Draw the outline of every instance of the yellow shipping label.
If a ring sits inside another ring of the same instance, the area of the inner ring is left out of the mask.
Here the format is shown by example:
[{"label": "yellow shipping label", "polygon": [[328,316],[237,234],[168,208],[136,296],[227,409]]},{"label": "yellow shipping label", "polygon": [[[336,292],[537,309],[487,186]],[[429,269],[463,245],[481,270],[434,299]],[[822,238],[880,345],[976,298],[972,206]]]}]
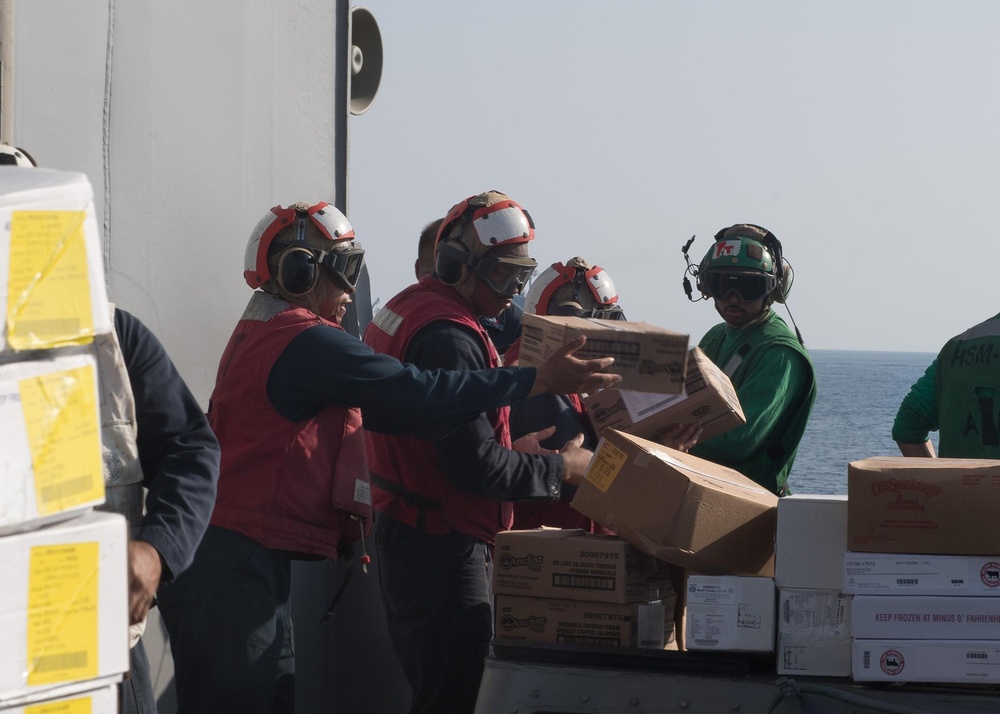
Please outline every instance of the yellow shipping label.
[{"label": "yellow shipping label", "polygon": [[606,493],[627,461],[627,455],[624,451],[605,441],[593,458],[586,474],[586,479],[595,485],[602,493]]},{"label": "yellow shipping label", "polygon": [[102,458],[94,367],[86,366],[22,380],[19,384],[20,398],[33,466],[37,508],[40,515],[49,515],[104,498]]},{"label": "yellow shipping label", "polygon": [[95,330],[93,320],[84,228],[86,213],[82,211],[14,211],[11,220],[10,253],[7,304],[8,343],[16,350],[35,349],[91,342]]},{"label": "yellow shipping label", "polygon": [[91,714],[93,707],[93,698],[89,696],[64,701],[43,703],[26,707],[23,714]]},{"label": "yellow shipping label", "polygon": [[27,646],[28,685],[35,686],[95,678],[98,671],[98,623],[99,545],[96,541],[32,547],[30,556],[28,590]]}]

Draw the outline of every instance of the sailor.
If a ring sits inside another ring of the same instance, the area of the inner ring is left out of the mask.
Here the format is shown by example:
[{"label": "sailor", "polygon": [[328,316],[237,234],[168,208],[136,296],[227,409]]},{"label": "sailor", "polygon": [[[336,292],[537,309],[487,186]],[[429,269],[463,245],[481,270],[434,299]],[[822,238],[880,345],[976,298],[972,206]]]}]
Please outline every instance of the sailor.
[{"label": "sailor", "polygon": [[[737,224],[718,231],[714,243],[696,268],[689,260],[687,274],[694,277],[702,298],[711,300],[724,321],[709,330],[698,345],[731,379],[746,418],[747,423],[695,445],[690,453],[734,469],[780,496],[789,493],[788,476],[817,393],[814,367],[797,330],[793,332],[772,309],[772,303],[785,303],[794,280],[791,267],[782,255],[781,244],[769,230],[753,224]],[[692,302],[690,283],[685,275],[684,288]],[[683,248],[686,258],[691,241]]]},{"label": "sailor", "polygon": [[[579,482],[593,453],[582,447],[582,434],[554,453],[542,454],[535,435],[526,436],[513,449],[506,407],[484,411],[438,443],[419,438],[368,433],[375,508],[380,512],[376,535],[380,566],[380,582],[390,637],[413,693],[410,712],[472,712],[492,634],[491,549],[496,532],[512,527],[511,500],[557,501],[565,484]],[[461,201],[448,212],[437,235],[435,273],[391,298],[366,330],[365,341],[375,349],[424,368],[470,369],[499,368],[501,359],[479,318],[499,315],[520,292],[537,265],[527,252],[536,232],[529,214],[506,194],[490,190]],[[612,384],[618,379],[606,374],[604,382],[571,393]]]}]

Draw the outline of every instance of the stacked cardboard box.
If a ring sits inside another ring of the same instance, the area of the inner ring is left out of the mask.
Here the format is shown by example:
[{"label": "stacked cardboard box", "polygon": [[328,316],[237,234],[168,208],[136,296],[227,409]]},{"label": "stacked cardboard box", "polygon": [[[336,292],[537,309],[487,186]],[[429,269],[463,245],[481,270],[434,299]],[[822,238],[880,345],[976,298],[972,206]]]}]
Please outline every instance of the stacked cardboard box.
[{"label": "stacked cardboard box", "polygon": [[112,690],[128,668],[128,629],[126,564],[127,535],[124,517],[92,510],[104,502],[97,367],[89,345],[95,336],[112,330],[103,274],[101,249],[89,181],[81,174],[4,167],[0,169],[0,292],[6,298],[0,332],[0,429],[4,435],[0,473],[0,561],[5,564],[0,596],[0,711],[34,710],[49,703],[83,702],[78,710],[111,711]]},{"label": "stacked cardboard box", "polygon": [[774,651],[775,627],[775,588],[773,578],[765,577],[688,575],[686,589],[684,645],[687,650],[713,650],[769,653]]},{"label": "stacked cardboard box", "polygon": [[848,481],[849,499],[848,548],[843,562],[844,590],[853,594],[852,627],[853,637],[852,677],[860,681],[1000,683],[1000,573],[1000,534],[992,524],[1000,508],[1000,460],[872,458],[850,464]]},{"label": "stacked cardboard box", "polygon": [[683,391],[679,394],[667,394],[608,388],[589,396],[584,400],[590,420],[598,436],[608,429],[614,429],[653,441],[671,424],[690,424],[698,421],[702,426],[701,441],[706,440],[745,423],[745,417],[734,388],[728,376],[711,361],[700,348],[694,347],[689,352]]},{"label": "stacked cardboard box", "polygon": [[590,534],[578,529],[542,529],[498,533],[495,547],[494,590],[496,596],[495,633],[497,638],[593,645],[645,647],[660,649],[670,647],[674,641],[674,593],[667,565],[641,552],[619,537]]},{"label": "stacked cardboard box", "polygon": [[848,509],[847,495],[790,495],[778,501],[777,517],[775,584],[778,589],[778,611],[776,669],[778,674],[848,677],[851,672],[851,597],[844,592],[841,570],[846,549]]}]

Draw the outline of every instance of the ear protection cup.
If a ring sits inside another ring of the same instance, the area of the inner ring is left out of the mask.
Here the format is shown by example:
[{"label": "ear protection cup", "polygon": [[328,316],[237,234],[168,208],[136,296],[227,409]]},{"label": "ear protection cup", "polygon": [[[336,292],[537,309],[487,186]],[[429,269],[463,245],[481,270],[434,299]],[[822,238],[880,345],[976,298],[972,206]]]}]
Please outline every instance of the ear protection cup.
[{"label": "ear protection cup", "polygon": [[314,253],[306,248],[298,247],[293,247],[285,250],[279,258],[277,273],[275,279],[279,287],[289,295],[298,296],[309,292],[315,285],[319,276],[319,271]]},{"label": "ear protection cup", "polygon": [[447,242],[438,244],[436,252],[436,262],[435,273],[442,282],[448,285],[456,285],[462,277],[462,265],[471,265],[471,257],[459,243]]}]

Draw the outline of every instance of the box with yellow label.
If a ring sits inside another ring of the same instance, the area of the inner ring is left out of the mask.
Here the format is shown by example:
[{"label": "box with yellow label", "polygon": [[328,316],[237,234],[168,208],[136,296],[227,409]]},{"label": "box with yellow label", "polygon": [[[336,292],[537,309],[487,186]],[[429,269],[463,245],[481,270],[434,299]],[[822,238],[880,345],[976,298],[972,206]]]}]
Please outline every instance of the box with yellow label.
[{"label": "box with yellow label", "polygon": [[23,170],[3,167],[0,171],[0,295],[3,299],[3,318],[0,333],[0,352],[34,350],[88,343],[95,335],[110,332],[112,328],[104,275],[102,244],[95,215],[92,187],[84,174],[43,169]]},{"label": "box with yellow label", "polygon": [[777,497],[737,471],[615,430],[607,430],[601,440],[586,475],[571,503],[572,507],[615,532],[644,552],[698,573],[710,575],[756,575],[773,577]]},{"label": "box with yellow label", "polygon": [[36,360],[12,362],[0,357],[0,432],[4,435],[0,462],[0,535],[33,528],[79,514],[105,501],[96,359],[84,348],[39,352]]},{"label": "box with yellow label", "polygon": [[128,671],[129,655],[127,564],[127,531],[125,518],[117,514],[92,511],[58,524],[0,538],[0,560],[5,566],[0,588],[0,702],[59,688],[68,684],[118,675]]},{"label": "box with yellow label", "polygon": [[119,675],[113,678],[107,678],[78,683],[7,701],[0,701],[0,714],[118,714],[119,710],[118,682],[123,678]]}]

